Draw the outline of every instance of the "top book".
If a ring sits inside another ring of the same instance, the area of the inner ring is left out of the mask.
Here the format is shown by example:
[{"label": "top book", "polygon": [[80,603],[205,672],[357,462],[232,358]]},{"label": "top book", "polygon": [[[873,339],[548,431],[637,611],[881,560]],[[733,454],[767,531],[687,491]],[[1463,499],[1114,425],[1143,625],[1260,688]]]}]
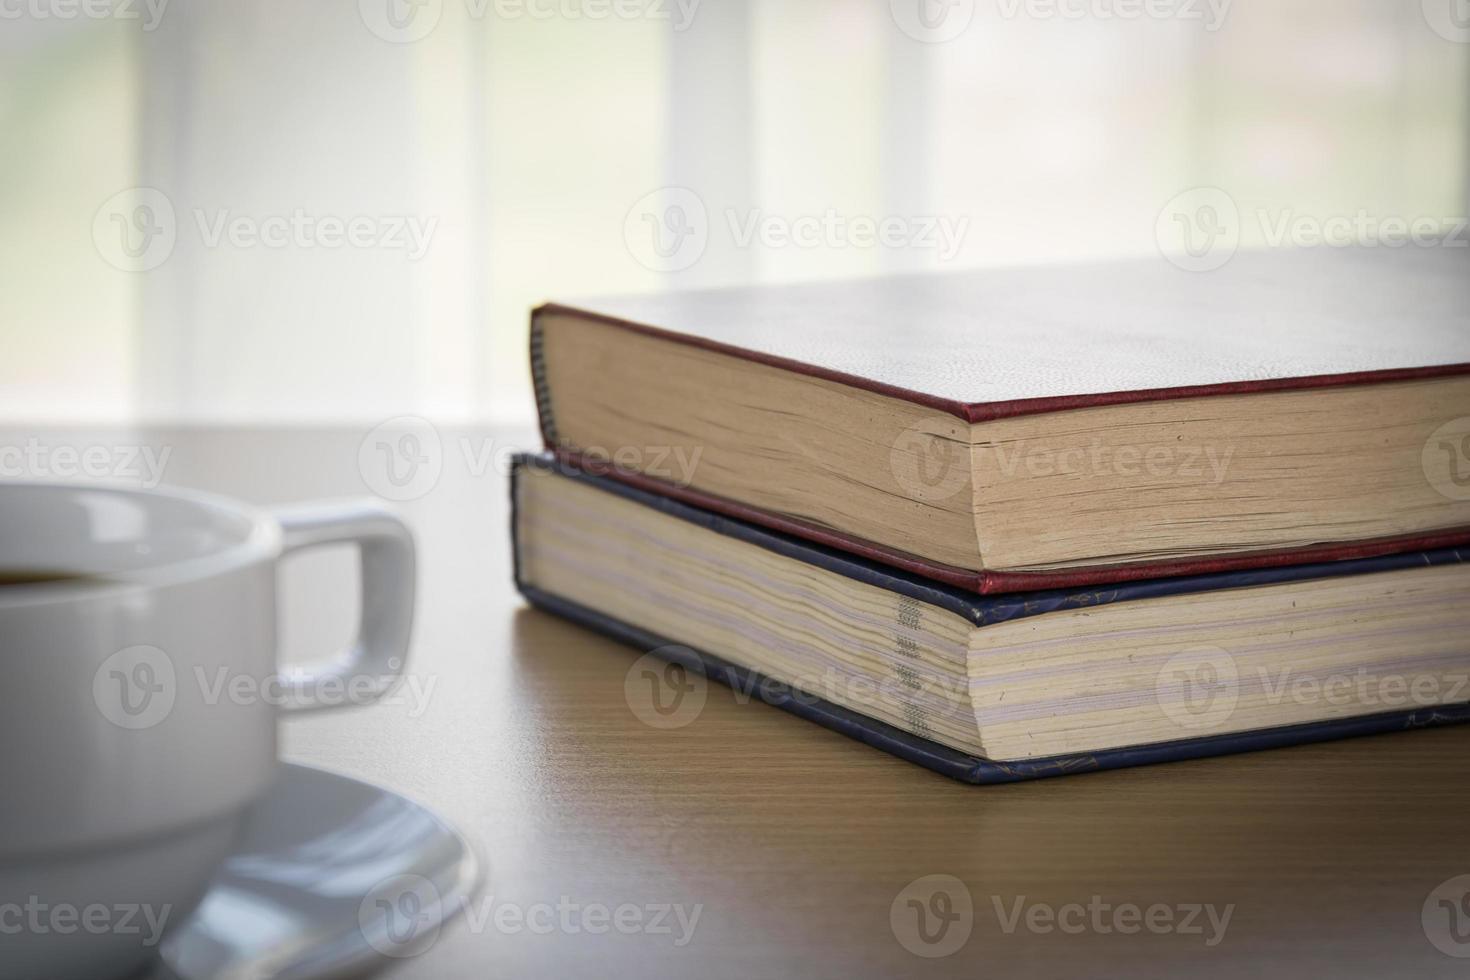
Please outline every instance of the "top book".
[{"label": "top book", "polygon": [[1242,253],[1215,273],[1189,273],[1157,260],[644,295],[542,306],[532,314],[531,359],[544,440],[561,457],[632,483],[983,593],[1067,587],[1470,543],[1470,250],[1442,248],[1323,249]]}]

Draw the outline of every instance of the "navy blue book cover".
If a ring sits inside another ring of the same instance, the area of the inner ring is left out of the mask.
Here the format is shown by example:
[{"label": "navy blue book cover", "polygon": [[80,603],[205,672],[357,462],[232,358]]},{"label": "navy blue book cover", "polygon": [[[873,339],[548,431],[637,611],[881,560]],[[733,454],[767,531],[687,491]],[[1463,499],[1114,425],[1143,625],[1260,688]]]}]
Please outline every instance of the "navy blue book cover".
[{"label": "navy blue book cover", "polygon": [[1142,599],[1465,562],[1468,549],[1450,548],[1354,560],[1123,583],[1115,586],[982,596],[704,510],[572,467],[546,454],[517,456],[512,469],[512,533],[517,588],[532,605],[646,651],[659,650],[689,669],[807,719],[955,779],[977,784],[991,784],[1219,755],[1470,721],[1470,703],[1421,708],[1255,731],[1209,736],[1082,754],[1008,762],[980,758],[903,731],[842,706],[800,692],[719,657],[694,650],[676,638],[661,637],[525,583],[521,575],[515,486],[526,466],[545,469],[719,533],[958,614],[979,627],[1057,611]]}]

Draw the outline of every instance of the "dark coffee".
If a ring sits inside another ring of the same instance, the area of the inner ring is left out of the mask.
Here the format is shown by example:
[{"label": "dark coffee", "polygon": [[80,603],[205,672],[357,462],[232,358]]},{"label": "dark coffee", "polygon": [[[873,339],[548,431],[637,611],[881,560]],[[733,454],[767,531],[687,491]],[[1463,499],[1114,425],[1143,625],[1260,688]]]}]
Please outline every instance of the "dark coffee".
[{"label": "dark coffee", "polygon": [[0,568],[0,587],[50,583],[87,582],[99,582],[107,580],[107,576],[94,573],[70,570],[34,569],[8,569]]}]

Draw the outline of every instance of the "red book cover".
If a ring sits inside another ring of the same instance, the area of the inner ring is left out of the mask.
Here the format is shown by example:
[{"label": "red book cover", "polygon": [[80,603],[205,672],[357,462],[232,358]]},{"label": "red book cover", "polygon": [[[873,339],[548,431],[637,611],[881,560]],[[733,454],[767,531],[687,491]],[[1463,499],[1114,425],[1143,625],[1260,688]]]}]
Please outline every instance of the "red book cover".
[{"label": "red book cover", "polygon": [[1265,392],[1307,390],[1470,375],[1470,255],[1447,249],[1321,249],[1240,254],[1222,270],[1204,274],[1184,272],[1162,261],[974,272],[785,286],[664,293],[542,306],[532,317],[532,365],[545,445],[563,459],[663,495],[981,593],[1063,588],[1367,557],[1470,543],[1470,525],[1425,533],[1209,556],[1039,571],[977,571],[943,564],[813,523],[586,458],[558,437],[546,378],[539,324],[547,316],[565,314],[906,401],[974,423],[1113,405]]}]

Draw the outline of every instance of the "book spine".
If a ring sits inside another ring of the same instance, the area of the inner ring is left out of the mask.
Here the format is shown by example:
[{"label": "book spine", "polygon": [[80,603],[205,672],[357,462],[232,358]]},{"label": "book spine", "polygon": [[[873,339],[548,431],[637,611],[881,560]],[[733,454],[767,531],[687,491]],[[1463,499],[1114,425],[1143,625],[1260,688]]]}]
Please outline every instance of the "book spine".
[{"label": "book spine", "polygon": [[542,436],[546,448],[553,449],[560,445],[546,369],[544,328],[540,318],[540,311],[536,311],[531,317],[529,350],[533,387]]}]

